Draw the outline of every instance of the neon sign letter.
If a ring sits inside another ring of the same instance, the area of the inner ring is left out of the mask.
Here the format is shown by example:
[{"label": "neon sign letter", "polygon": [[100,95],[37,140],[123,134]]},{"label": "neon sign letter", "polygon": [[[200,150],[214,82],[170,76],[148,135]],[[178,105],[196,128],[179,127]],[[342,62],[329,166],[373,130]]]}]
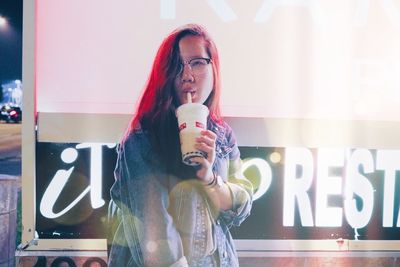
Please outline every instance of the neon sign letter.
[{"label": "neon sign letter", "polygon": [[[207,3],[222,20],[222,21],[227,22],[232,21],[237,19],[237,16],[232,8],[227,4],[225,0],[207,0]],[[176,0],[161,0],[160,5],[160,15],[161,19],[174,19],[176,16]]]},{"label": "neon sign letter", "polygon": [[277,7],[282,6],[306,6],[310,11],[314,21],[318,24],[321,24],[322,20],[322,12],[319,5],[318,6],[318,1],[312,0],[264,0],[254,19],[254,22],[258,23],[262,23],[266,22],[270,18]]},{"label": "neon sign letter", "polygon": [[[307,193],[311,186],[313,178],[313,158],[311,152],[305,148],[287,148],[285,151],[284,187],[283,214],[283,226],[294,226],[295,202],[297,199],[302,226],[313,226],[313,219],[310,201],[309,197]],[[298,178],[296,173],[297,167],[302,167],[302,174]]]},{"label": "neon sign letter", "polygon": [[[53,210],[54,205],[69,179],[75,167],[74,166],[66,170],[58,170],[43,194],[40,204],[40,211],[44,217],[52,219],[62,216],[70,210],[90,191],[91,204],[94,209],[102,207],[105,203],[105,202],[101,195],[102,189],[102,146],[105,144],[97,143],[84,143],[76,145],[76,149],[70,148],[65,149],[61,154],[61,159],[66,163],[71,164],[77,159],[78,155],[77,149],[90,148],[91,150],[90,175],[90,185],[86,187],[82,193],[65,208],[56,214]],[[116,144],[107,144],[110,149]]]},{"label": "neon sign letter", "polygon": [[344,151],[341,149],[320,149],[318,152],[318,164],[317,177],[316,200],[316,226],[330,227],[341,226],[342,224],[342,208],[336,207],[329,207],[328,202],[328,195],[341,195],[342,191],[342,177],[338,176],[330,176],[329,173],[330,167],[343,167],[344,163]]},{"label": "neon sign letter", "polygon": [[259,170],[260,176],[260,181],[256,191],[253,196],[253,201],[257,200],[259,198],[266,193],[270,186],[272,181],[272,172],[271,168],[268,163],[264,160],[259,158],[255,158],[247,161],[243,163],[241,170],[241,171],[244,176],[245,171],[250,167],[254,166],[255,167]]},{"label": "neon sign letter", "polygon": [[[372,216],[374,200],[374,195],[373,188],[367,177],[361,175],[358,171],[359,166],[363,166],[364,173],[374,173],[374,164],[372,155],[370,151],[366,149],[357,149],[352,154],[347,164],[345,187],[344,205],[344,209],[347,221],[352,228],[363,228],[368,224]],[[356,194],[361,197],[363,205],[361,210],[358,210],[354,194]]]},{"label": "neon sign letter", "polygon": [[[400,150],[378,150],[377,155],[377,170],[384,170],[384,190],[383,194],[384,198],[383,205],[383,227],[393,227],[394,205],[395,183],[396,171],[400,170]],[[397,227],[400,227],[400,213],[399,211],[397,221]]]}]

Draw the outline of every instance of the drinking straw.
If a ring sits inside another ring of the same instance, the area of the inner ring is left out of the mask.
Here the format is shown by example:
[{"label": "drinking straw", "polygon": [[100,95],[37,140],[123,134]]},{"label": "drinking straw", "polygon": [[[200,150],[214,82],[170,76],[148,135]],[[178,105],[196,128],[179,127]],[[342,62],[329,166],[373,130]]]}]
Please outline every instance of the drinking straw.
[{"label": "drinking straw", "polygon": [[188,92],[187,95],[187,101],[188,103],[192,103],[192,97],[190,92]]}]

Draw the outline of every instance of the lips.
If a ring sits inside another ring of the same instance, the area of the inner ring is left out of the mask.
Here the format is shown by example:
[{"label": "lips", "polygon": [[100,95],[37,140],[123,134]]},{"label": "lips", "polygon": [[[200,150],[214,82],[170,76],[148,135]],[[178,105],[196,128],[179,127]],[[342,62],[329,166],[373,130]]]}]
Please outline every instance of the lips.
[{"label": "lips", "polygon": [[196,92],[196,90],[192,88],[187,88],[182,90],[183,98],[186,99],[187,95],[187,93],[190,93],[192,98],[192,100],[194,100]]},{"label": "lips", "polygon": [[193,94],[194,93],[197,91],[195,89],[191,87],[186,87],[188,88],[183,88],[183,90],[182,90],[184,94],[189,93],[189,92]]}]

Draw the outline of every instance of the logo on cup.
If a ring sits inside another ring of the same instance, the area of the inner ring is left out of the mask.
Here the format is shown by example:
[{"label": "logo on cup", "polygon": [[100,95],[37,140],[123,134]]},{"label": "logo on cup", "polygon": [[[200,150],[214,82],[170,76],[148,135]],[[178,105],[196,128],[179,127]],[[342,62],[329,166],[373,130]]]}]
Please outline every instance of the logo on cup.
[{"label": "logo on cup", "polygon": [[201,128],[204,129],[205,128],[203,124],[203,123],[196,121],[195,124],[197,128]]},{"label": "logo on cup", "polygon": [[186,128],[186,123],[182,123],[179,127],[179,131],[180,131]]}]

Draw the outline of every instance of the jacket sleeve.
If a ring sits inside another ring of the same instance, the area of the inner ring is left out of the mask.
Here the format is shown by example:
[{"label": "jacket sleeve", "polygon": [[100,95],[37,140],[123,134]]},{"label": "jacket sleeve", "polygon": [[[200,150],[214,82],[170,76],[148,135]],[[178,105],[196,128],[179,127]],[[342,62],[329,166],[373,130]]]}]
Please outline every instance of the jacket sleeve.
[{"label": "jacket sleeve", "polygon": [[121,221],[125,238],[133,260],[139,266],[187,266],[187,261],[183,254],[182,242],[179,234],[174,224],[173,219],[167,211],[169,203],[168,196],[168,190],[166,186],[167,178],[165,174],[155,161],[149,160],[146,154],[150,153],[148,140],[142,135],[138,135],[132,134],[119,148],[117,164],[115,170],[115,182],[111,189],[111,194],[112,200],[119,206],[121,213]]},{"label": "jacket sleeve", "polygon": [[239,226],[250,214],[252,204],[253,188],[252,184],[249,180],[245,178],[241,171],[242,162],[240,158],[240,152],[233,132],[228,125],[228,129],[226,134],[227,142],[232,151],[229,154],[229,159],[228,180],[227,184],[230,190],[232,199],[232,210],[222,211],[221,216],[227,225],[228,227],[235,226]]}]

